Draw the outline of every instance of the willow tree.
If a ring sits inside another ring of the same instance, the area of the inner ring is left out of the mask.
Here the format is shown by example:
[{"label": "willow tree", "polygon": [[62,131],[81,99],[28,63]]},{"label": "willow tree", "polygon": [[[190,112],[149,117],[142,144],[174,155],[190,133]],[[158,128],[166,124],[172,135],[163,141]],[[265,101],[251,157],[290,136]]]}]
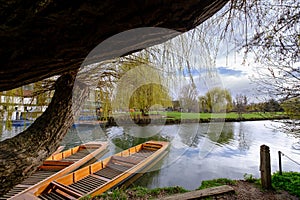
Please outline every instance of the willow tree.
[{"label": "willow tree", "polygon": [[206,93],[204,97],[202,97],[200,98],[204,98],[206,103],[206,106],[209,112],[213,112],[215,113],[222,112],[226,112],[231,110],[232,106],[232,98],[230,93],[229,90],[217,87],[210,90]]},{"label": "willow tree", "polygon": [[165,108],[165,107],[172,106],[172,102],[168,92],[162,85],[155,83],[151,83],[142,86],[136,89],[130,99],[130,100],[129,104],[130,108],[138,108],[139,110],[143,110],[143,112],[148,112],[151,108],[155,109],[155,106],[158,105]]}]

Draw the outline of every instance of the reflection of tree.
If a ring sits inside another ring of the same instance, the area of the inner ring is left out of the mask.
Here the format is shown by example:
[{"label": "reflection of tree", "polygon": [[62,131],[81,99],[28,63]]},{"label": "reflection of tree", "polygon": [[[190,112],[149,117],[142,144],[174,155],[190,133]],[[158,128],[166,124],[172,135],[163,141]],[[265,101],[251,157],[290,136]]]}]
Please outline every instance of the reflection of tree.
[{"label": "reflection of tree", "polygon": [[[227,125],[226,123],[222,130],[220,134],[217,133],[219,132],[213,131],[209,131],[207,135],[209,139],[213,141],[214,142],[221,144],[227,144],[232,140],[234,135],[233,132],[233,127],[232,123],[228,123]],[[213,124],[212,124],[209,126],[213,126]]]},{"label": "reflection of tree", "polygon": [[[180,138],[182,143],[188,146],[192,146],[196,147],[199,143],[200,139],[200,133],[197,133],[200,131],[200,125],[198,126],[187,124],[182,124],[180,127],[180,131],[179,129],[178,134]],[[197,135],[199,134],[199,136]]]},{"label": "reflection of tree", "polygon": [[121,148],[121,150],[127,149],[142,143],[146,142],[150,140],[163,141],[167,141],[167,139],[160,135],[157,135],[150,137],[145,138],[135,137],[126,133],[123,134],[118,136],[112,139],[112,142],[115,144],[116,148],[116,152],[119,152]]},{"label": "reflection of tree", "polygon": [[70,128],[70,129],[66,135],[61,143],[61,144],[66,146],[66,148],[70,148],[86,142],[99,140],[104,141],[108,140],[104,132],[97,126],[90,126],[88,127],[84,127]]},{"label": "reflection of tree", "polygon": [[237,125],[239,126],[238,131],[238,137],[239,135],[238,140],[239,144],[238,148],[241,150],[248,150],[250,146],[251,145],[247,143],[251,143],[250,142],[247,137],[244,136],[246,136],[245,133],[243,126],[243,125],[244,124],[240,123]]}]

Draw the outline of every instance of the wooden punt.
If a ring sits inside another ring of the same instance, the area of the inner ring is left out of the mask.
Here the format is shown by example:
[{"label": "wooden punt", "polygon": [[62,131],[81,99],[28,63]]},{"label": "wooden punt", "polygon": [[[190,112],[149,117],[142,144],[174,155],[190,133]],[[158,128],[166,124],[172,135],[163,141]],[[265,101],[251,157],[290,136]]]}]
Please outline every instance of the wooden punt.
[{"label": "wooden punt", "polygon": [[43,185],[48,185],[52,181],[77,169],[98,155],[103,154],[107,148],[107,142],[90,142],[75,147],[68,150],[62,152],[58,152],[58,150],[47,159],[43,163],[38,169],[38,170],[19,184],[14,187],[7,193],[0,198],[0,200],[7,199],[15,199],[22,193],[35,188],[42,188]]},{"label": "wooden punt", "polygon": [[45,188],[40,188],[34,191],[30,191],[23,195],[21,199],[41,199],[45,200],[68,199],[77,199],[86,196],[93,196],[98,195],[120,184],[129,179],[138,173],[144,172],[146,168],[155,164],[166,155],[169,144],[168,142],[156,141],[149,141],[128,149],[102,160],[78,170],[65,176],[59,178],[53,181]]}]

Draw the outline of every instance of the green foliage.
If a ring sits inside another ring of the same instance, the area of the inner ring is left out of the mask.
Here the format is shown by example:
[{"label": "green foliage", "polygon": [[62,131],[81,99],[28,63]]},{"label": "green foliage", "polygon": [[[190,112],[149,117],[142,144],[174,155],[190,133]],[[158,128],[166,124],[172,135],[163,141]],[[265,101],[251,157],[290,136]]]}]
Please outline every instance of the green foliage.
[{"label": "green foliage", "polygon": [[204,97],[199,97],[199,107],[202,109],[199,109],[203,111],[207,110],[209,112],[224,112],[228,111],[232,109],[232,98],[230,93],[229,90],[217,87],[210,90],[206,93]]},{"label": "green foliage", "polygon": [[127,198],[127,196],[124,190],[125,189],[120,189],[118,188],[109,192],[106,192],[100,195],[95,198],[92,199],[98,199],[113,200],[126,200]]},{"label": "green foliage", "polygon": [[295,119],[299,120],[300,118],[300,99],[298,98],[294,98],[287,100],[283,102],[281,106],[282,106],[285,111],[291,119]]},{"label": "green foliage", "polygon": [[202,181],[201,186],[197,189],[201,190],[199,189],[204,189],[218,186],[227,185],[235,185],[236,183],[236,181],[230,179],[224,178],[220,178],[218,179],[208,180]]},{"label": "green foliage", "polygon": [[183,188],[178,186],[170,187],[159,188],[149,189],[142,187],[138,186],[138,187],[133,188],[130,190],[135,191],[136,196],[140,197],[144,197],[146,195],[152,196],[156,196],[162,193],[167,194],[174,194],[187,192],[189,191]]},{"label": "green foliage", "polygon": [[132,108],[136,108],[149,110],[151,106],[158,105],[162,105],[163,107],[167,107],[172,105],[170,96],[169,96],[168,92],[162,85],[156,84],[150,83],[152,84],[147,84],[140,87],[136,89],[130,98],[129,107]]},{"label": "green foliage", "polygon": [[279,172],[272,174],[272,186],[276,189],[284,190],[289,192],[289,193],[298,196],[296,197],[300,197],[300,173],[298,172],[283,172],[281,176],[279,173]]},{"label": "green foliage", "polygon": [[[96,199],[115,200],[138,199],[142,198],[145,199],[149,199],[156,198],[162,194],[164,195],[168,195],[187,192],[189,191],[179,186],[150,189],[139,186],[125,190],[123,189],[117,189],[110,192],[107,192],[98,196],[92,199]],[[86,197],[87,200],[90,197]]]},{"label": "green foliage", "polygon": [[244,180],[251,183],[258,183],[259,181],[259,179],[258,179],[252,176],[254,175],[245,173],[244,176]]},{"label": "green foliage", "polygon": [[88,196],[85,196],[79,199],[82,200],[88,200],[92,198],[90,195],[86,195]]},{"label": "green foliage", "polygon": [[168,141],[167,139],[158,134],[150,137],[135,137],[129,134],[125,133],[112,139],[112,141],[115,145],[121,149],[127,149],[129,148],[145,142],[150,140],[161,141]]},{"label": "green foliage", "polygon": [[[225,120],[237,120],[240,118],[239,117],[238,113],[234,112],[226,113],[188,113],[172,112],[168,112],[166,113],[168,118],[183,119],[204,119],[217,118],[221,118],[225,117]],[[285,113],[280,112],[276,113],[271,113],[265,112],[267,113],[259,112],[255,112],[251,113],[244,113],[242,118],[248,120],[276,119],[280,118],[285,117]]]}]

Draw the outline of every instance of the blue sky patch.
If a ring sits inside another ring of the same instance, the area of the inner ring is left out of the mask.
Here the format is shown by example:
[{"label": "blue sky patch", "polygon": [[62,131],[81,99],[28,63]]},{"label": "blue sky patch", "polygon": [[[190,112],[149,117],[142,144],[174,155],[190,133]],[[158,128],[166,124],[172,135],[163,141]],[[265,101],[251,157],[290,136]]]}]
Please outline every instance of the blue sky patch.
[{"label": "blue sky patch", "polygon": [[[225,67],[218,67],[215,69],[218,73],[218,74],[226,76],[234,76],[238,77],[246,75],[245,71],[232,69]],[[186,68],[185,68],[182,73],[183,73],[183,76],[187,77],[191,74],[193,76],[197,76],[201,74],[203,74],[209,71],[209,69],[201,68],[202,69],[195,69],[193,68],[189,70]],[[214,69],[210,69],[210,70],[214,71]]]},{"label": "blue sky patch", "polygon": [[217,69],[219,73],[219,74],[224,75],[230,76],[228,75],[235,76],[241,76],[246,74],[243,72],[244,71],[231,69],[224,67],[218,67]]}]

